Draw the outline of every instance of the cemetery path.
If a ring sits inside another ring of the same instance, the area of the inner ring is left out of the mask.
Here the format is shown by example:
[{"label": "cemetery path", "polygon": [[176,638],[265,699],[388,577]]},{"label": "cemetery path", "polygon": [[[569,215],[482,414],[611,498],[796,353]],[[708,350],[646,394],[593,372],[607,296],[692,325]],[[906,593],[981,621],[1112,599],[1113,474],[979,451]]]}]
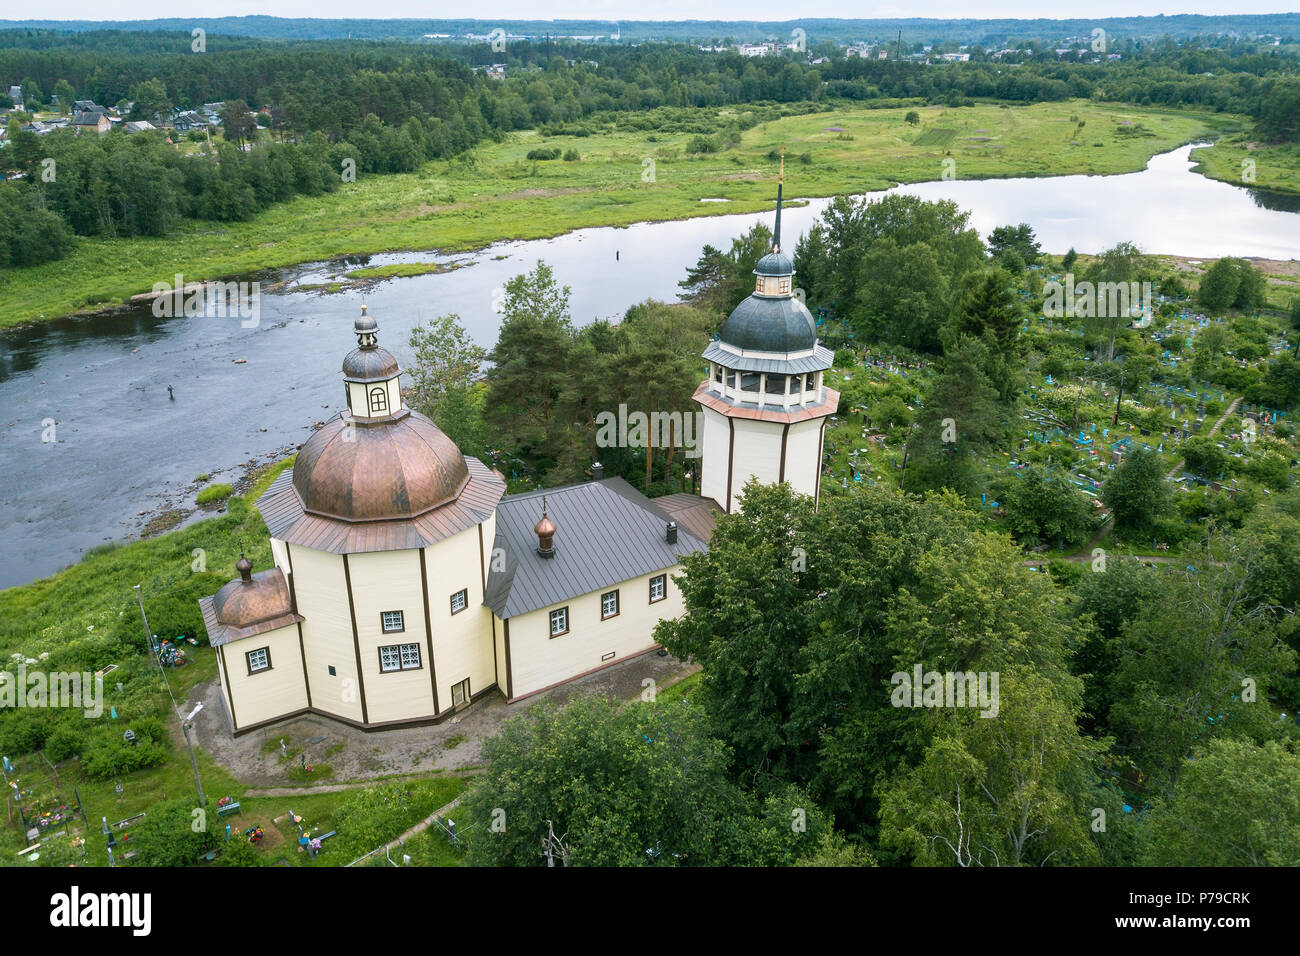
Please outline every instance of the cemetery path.
[{"label": "cemetery path", "polygon": [[[1091,560],[1093,551],[1112,528],[1114,521],[1113,517],[1105,522],[1095,535],[1076,552],[1064,560],[1076,563]],[[1236,409],[1241,401],[1241,397],[1236,397],[1205,436],[1213,437],[1228,418]],[[1166,478],[1176,477],[1185,465],[1185,459],[1181,459],[1166,473]],[[1163,563],[1171,559],[1165,558],[1154,557],[1146,559]],[[1040,561],[1026,561],[1027,565],[1036,566],[1045,563]]]}]

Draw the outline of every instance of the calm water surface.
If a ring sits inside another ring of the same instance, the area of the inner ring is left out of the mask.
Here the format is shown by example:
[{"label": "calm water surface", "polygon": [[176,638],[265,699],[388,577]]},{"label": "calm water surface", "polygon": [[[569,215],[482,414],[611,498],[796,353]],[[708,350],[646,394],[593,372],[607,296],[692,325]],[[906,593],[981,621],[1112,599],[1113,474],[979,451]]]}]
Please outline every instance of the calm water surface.
[{"label": "calm water surface", "polygon": [[[263,287],[287,279],[282,291],[262,293],[258,327],[243,328],[238,318],[157,319],[146,305],[106,315],[56,321],[0,334],[0,588],[23,583],[73,563],[88,546],[132,536],[163,507],[193,507],[194,476],[206,472],[228,482],[243,474],[245,464],[273,459],[306,439],[313,423],[327,419],[344,405],[338,370],[342,357],[354,344],[350,326],[364,298],[380,325],[380,341],[406,363],[408,333],[418,323],[452,311],[485,348],[494,345],[499,318],[493,311],[493,291],[543,259],[572,290],[571,312],[577,323],[621,315],[628,306],[649,297],[674,300],[680,280],[706,243],[722,248],[766,213],[582,230],[547,240],[499,243],[475,254],[437,257],[427,253],[380,254],[258,275]],[[936,182],[897,187],[896,192],[958,201],[984,236],[997,224],[1029,222],[1048,252],[1095,252],[1128,239],[1150,252],[1209,258],[1231,255],[1288,259],[1300,256],[1300,203],[1209,180],[1190,172],[1189,146],[1155,157],[1144,172],[1117,176]],[[462,265],[448,273],[386,280],[364,289],[328,296],[298,287],[335,279],[351,267],[432,260]],[[784,213],[785,248],[814,222],[828,201],[821,199]],[[57,442],[42,442],[43,421],[55,420]]]}]

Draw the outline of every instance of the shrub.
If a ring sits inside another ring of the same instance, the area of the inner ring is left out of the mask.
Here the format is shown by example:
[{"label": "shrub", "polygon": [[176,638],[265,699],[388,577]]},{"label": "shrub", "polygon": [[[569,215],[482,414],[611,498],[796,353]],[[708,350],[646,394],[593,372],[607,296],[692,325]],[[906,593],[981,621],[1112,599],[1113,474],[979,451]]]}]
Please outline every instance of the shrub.
[{"label": "shrub", "polygon": [[540,148],[529,151],[525,157],[530,160],[552,160],[560,158],[562,152],[560,148],[557,147],[553,148]]},{"label": "shrub", "polygon": [[576,149],[570,148],[563,153],[563,160],[566,162],[575,162],[580,160],[580,155]]}]

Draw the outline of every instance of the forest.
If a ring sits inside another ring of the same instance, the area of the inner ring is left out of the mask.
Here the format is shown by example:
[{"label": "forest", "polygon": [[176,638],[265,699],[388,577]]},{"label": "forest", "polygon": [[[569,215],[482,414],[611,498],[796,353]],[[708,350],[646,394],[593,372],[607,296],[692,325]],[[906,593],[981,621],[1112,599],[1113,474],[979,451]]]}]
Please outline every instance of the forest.
[{"label": "forest", "polygon": [[224,132],[210,141],[199,131],[167,143],[168,132],[81,138],[69,129],[39,136],[23,130],[19,113],[9,117],[8,146],[0,155],[12,178],[0,186],[0,220],[8,225],[0,266],[26,266],[62,258],[80,236],[163,236],[181,220],[241,221],[278,202],[337,189],[347,161],[364,174],[410,173],[426,161],[461,155],[479,143],[525,129],[579,136],[608,128],[638,129],[651,109],[752,105],[750,123],[758,122],[765,104],[815,111],[841,103],[877,105],[1053,102],[1074,97],[1245,114],[1263,142],[1295,142],[1300,136],[1300,84],[1286,51],[1257,45],[1161,44],[1105,65],[1059,59],[1046,51],[1013,64],[981,60],[940,64],[834,58],[815,65],[795,56],[754,58],[703,52],[689,45],[589,46],[521,42],[510,46],[506,79],[492,80],[471,68],[497,57],[486,44],[420,49],[404,43],[218,41],[201,57],[190,53],[188,35],[117,33],[30,36],[0,32],[0,76],[16,79],[29,111],[48,105],[52,94],[126,108],[131,119],[160,119],[207,102],[229,103]]}]

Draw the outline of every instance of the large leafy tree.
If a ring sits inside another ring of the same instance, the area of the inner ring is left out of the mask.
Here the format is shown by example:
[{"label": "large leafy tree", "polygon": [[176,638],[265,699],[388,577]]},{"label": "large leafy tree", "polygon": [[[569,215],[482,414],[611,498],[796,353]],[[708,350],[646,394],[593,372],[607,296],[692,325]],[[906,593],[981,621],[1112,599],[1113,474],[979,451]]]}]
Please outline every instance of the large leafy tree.
[{"label": "large leafy tree", "polygon": [[1267,702],[1271,688],[1294,669],[1296,656],[1279,638],[1270,603],[1260,591],[1256,571],[1260,563],[1260,546],[1250,540],[1215,537],[1188,555],[1191,570],[1167,572],[1157,600],[1128,624],[1110,648],[1117,664],[1112,680],[1113,698],[1110,708],[1110,729],[1116,736],[1119,753],[1131,759],[1147,776],[1147,784],[1156,794],[1174,788],[1185,757],[1198,745],[1218,736],[1264,740],[1279,732],[1275,716]]},{"label": "large leafy tree", "polygon": [[800,242],[795,253],[801,280],[812,291],[810,301],[836,309],[867,337],[933,351],[939,350],[939,328],[948,315],[952,296],[966,273],[985,266],[984,246],[977,232],[969,226],[969,216],[948,200],[928,202],[912,196],[890,195],[878,199],[835,197]]},{"label": "large leafy tree", "polygon": [[567,357],[574,336],[569,314],[570,287],[557,285],[552,268],[540,260],[532,272],[514,277],[506,283],[502,305],[503,316],[497,344],[488,357],[493,364],[487,373],[486,419],[507,446],[535,459],[547,459],[553,451],[553,422],[558,403],[565,388],[568,371]]},{"label": "large leafy tree", "polygon": [[966,336],[961,338],[944,358],[941,372],[930,381],[925,391],[924,404],[907,444],[907,459],[902,478],[905,489],[918,491],[948,488],[966,496],[977,494],[979,459],[1004,433],[1007,420],[997,392],[984,371],[991,361],[989,348],[983,341]]},{"label": "large leafy tree", "polygon": [[409,404],[433,420],[455,441],[463,453],[474,455],[481,454],[484,435],[481,418],[482,390],[475,384],[488,353],[470,338],[456,314],[448,314],[412,328],[408,342],[414,353],[414,360],[410,368]]},{"label": "large leafy tree", "polygon": [[787,487],[749,484],[739,513],[721,518],[708,551],[688,558],[681,585],[688,612],[678,620],[661,622],[656,634],[675,655],[693,654],[704,667],[700,699],[718,731],[734,751],[733,769],[742,780],[774,778],[806,785],[837,820],[866,837],[878,827],[876,787],[904,762],[920,759],[936,727],[921,712],[891,705],[891,676],[919,664],[938,671],[1031,669],[1045,681],[1068,683],[1067,650],[1081,633],[1065,616],[1048,577],[1027,573],[1009,540],[977,532],[979,517],[951,496],[920,498],[872,487],[848,496],[823,499],[819,510]]},{"label": "large leafy tree", "polygon": [[1117,527],[1122,530],[1141,531],[1149,528],[1170,510],[1172,497],[1168,485],[1164,480],[1164,465],[1154,450],[1138,449],[1128,455],[1102,486],[1101,499],[1112,512]]},{"label": "large leafy tree", "polygon": [[710,734],[703,713],[685,702],[635,702],[624,707],[594,696],[580,695],[562,707],[546,700],[510,720],[483,746],[489,769],[457,813],[465,830],[472,824],[469,862],[479,865],[544,866],[543,843],[549,840],[555,865],[627,866],[646,865],[788,865],[803,856],[815,854],[831,832],[829,820],[805,794],[792,787],[780,786],[761,798],[746,792],[727,777],[728,749]]},{"label": "large leafy tree", "polygon": [[989,234],[988,245],[990,254],[995,260],[1000,258],[1004,252],[1014,252],[1025,265],[1034,265],[1041,256],[1041,249],[1031,226],[1025,222],[1015,226],[1006,225],[997,227]]},{"label": "large leafy tree", "polygon": [[883,840],[908,849],[917,863],[969,867],[1091,863],[1097,854],[1088,837],[1089,792],[1093,768],[1104,747],[1082,736],[1076,727],[1077,687],[1044,681],[1031,672],[1002,672],[999,683],[1000,706],[997,716],[989,719],[967,709],[936,709],[926,714],[939,725],[919,764],[898,774],[885,785],[882,796]]},{"label": "large leafy tree", "polygon": [[[1086,279],[1093,283],[1119,283],[1131,289],[1131,284],[1151,278],[1153,274],[1153,262],[1132,242],[1121,242],[1106,250],[1091,263],[1086,272]],[[1129,312],[1116,307],[1118,299],[1097,294],[1093,317],[1084,320],[1085,326],[1101,337],[1101,361],[1112,362],[1115,355],[1115,341],[1120,332],[1135,320],[1137,303],[1129,298]]]},{"label": "large leafy tree", "polygon": [[1245,740],[1214,740],[1187,761],[1175,796],[1154,808],[1148,822],[1150,833],[1144,864],[1161,866],[1300,866],[1300,756],[1272,740],[1259,747]]},{"label": "large leafy tree", "polygon": [[996,485],[997,498],[1005,512],[1007,528],[1023,543],[1036,544],[1040,541],[1050,542],[1057,548],[1082,543],[1093,526],[1092,510],[1085,496],[1071,484],[1065,474],[1057,469],[1030,466],[1009,475]]}]

